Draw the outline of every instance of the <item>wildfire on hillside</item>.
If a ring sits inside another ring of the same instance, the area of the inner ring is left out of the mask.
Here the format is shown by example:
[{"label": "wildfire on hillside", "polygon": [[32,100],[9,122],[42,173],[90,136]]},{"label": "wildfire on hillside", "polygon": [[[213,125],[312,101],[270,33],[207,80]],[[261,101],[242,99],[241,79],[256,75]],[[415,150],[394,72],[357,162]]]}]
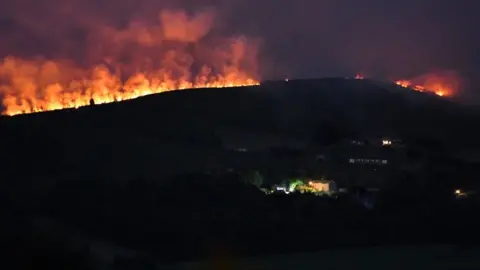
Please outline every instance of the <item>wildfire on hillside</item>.
[{"label": "wildfire on hillside", "polygon": [[[411,80],[397,80],[393,82],[402,87],[410,89],[421,92],[428,92],[433,93],[439,96],[451,96],[455,93],[459,86],[460,82],[460,78],[456,73],[448,72],[444,72],[439,74],[429,74],[423,75]],[[365,77],[359,73],[355,75],[355,79],[361,80]]]},{"label": "wildfire on hillside", "polygon": [[394,82],[400,86],[422,92],[428,92],[433,93],[439,96],[452,96],[458,93],[462,81],[460,77],[456,72],[450,71],[444,71],[440,72],[434,72],[419,76],[410,80],[398,80]]},{"label": "wildfire on hillside", "polygon": [[160,12],[158,25],[147,27],[137,22],[130,24],[126,29],[116,29],[109,26],[95,27],[88,36],[91,43],[86,53],[93,64],[81,65],[72,60],[39,58],[23,58],[9,55],[0,61],[0,97],[2,101],[4,115],[13,115],[80,107],[92,104],[99,104],[132,99],[151,94],[174,90],[197,88],[215,88],[258,85],[257,70],[257,42],[244,36],[226,37],[210,37],[214,16],[209,12],[200,12],[191,16],[182,11],[165,10]]},{"label": "wildfire on hillside", "polygon": [[441,84],[431,84],[433,85],[428,84],[424,86],[422,85],[417,85],[407,80],[399,80],[394,82],[396,83],[396,84],[403,87],[412,89],[421,92],[431,92],[439,96],[449,96],[453,94],[453,91],[447,87]]}]

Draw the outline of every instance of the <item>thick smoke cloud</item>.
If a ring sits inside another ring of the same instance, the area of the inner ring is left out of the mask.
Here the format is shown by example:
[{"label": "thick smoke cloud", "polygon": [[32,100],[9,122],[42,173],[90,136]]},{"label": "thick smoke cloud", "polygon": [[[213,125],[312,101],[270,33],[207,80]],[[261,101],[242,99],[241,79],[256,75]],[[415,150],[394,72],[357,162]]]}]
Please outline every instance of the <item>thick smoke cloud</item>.
[{"label": "thick smoke cloud", "polygon": [[[352,0],[289,1],[285,0],[266,0],[262,1],[244,0],[165,0],[161,1],[147,0],[68,0],[64,1],[56,0],[35,1],[31,0],[11,0],[0,7],[0,28],[4,37],[0,46],[0,54],[59,56],[66,55],[79,61],[92,61],[99,57],[90,50],[87,54],[82,48],[95,47],[96,39],[91,37],[92,31],[99,35],[98,26],[105,26],[103,31],[138,28],[144,25],[159,25],[159,10],[182,10],[189,14],[200,11],[197,20],[212,28],[206,37],[213,33],[261,36],[263,40],[261,70],[264,79],[288,76],[295,77],[347,76],[359,72],[372,76],[391,79],[416,77],[434,70],[454,70],[469,83],[464,83],[472,89],[480,71],[480,55],[477,49],[480,45],[478,25],[480,20],[476,13],[480,8],[480,4],[475,1],[461,0],[457,1],[445,0],[432,1],[420,0],[387,1],[373,0],[358,1]],[[175,34],[177,39],[189,34],[187,29],[177,30]],[[210,22],[210,11],[206,7],[216,9],[214,22]],[[144,34],[142,42],[156,42]]]},{"label": "thick smoke cloud", "polygon": [[[110,10],[102,10],[101,2],[100,7],[90,6],[88,2],[62,2],[56,7],[51,0],[45,7],[33,6],[39,10],[24,10],[15,5],[11,7],[11,12],[18,15],[7,20],[11,28],[17,28],[7,39],[4,58],[0,65],[0,93],[3,97],[4,113],[13,114],[85,106],[91,102],[100,103],[116,101],[169,90],[202,87],[218,87],[256,84],[259,78],[257,58],[259,42],[254,38],[234,33],[225,33],[214,27],[219,24],[216,9],[201,7],[189,10],[173,7],[167,8],[159,6],[155,13],[146,11],[145,15],[128,5],[129,9],[116,9],[127,3],[121,3]],[[28,44],[22,48],[15,48],[16,44]]]},{"label": "thick smoke cloud", "polygon": [[208,34],[212,28],[214,17],[211,12],[205,12],[194,14],[196,15],[190,18],[183,12],[164,10],[159,15],[161,24],[163,28],[164,36],[166,40],[173,40],[185,42],[196,42]]}]

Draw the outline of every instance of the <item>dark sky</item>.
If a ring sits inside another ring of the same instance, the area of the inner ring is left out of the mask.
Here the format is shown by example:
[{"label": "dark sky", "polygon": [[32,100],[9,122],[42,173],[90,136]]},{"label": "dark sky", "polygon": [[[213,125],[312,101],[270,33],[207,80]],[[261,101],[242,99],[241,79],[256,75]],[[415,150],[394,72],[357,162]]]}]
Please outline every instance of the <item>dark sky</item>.
[{"label": "dark sky", "polygon": [[[428,72],[449,70],[458,72],[472,90],[476,84],[475,79],[480,73],[480,29],[480,2],[472,0],[405,0],[401,1],[385,0],[186,0],[179,1],[140,0],[2,0],[0,7],[0,30],[2,34],[1,55],[21,53],[25,51],[44,53],[49,44],[58,43],[59,36],[69,35],[69,42],[82,46],[81,34],[84,28],[100,23],[120,26],[133,19],[151,19],[162,8],[183,8],[189,10],[207,7],[215,7],[222,30],[234,33],[244,33],[262,38],[262,62],[263,77],[319,77],[337,75],[348,75],[358,72],[373,76],[396,78],[411,78]],[[31,36],[32,43],[24,41]]]}]

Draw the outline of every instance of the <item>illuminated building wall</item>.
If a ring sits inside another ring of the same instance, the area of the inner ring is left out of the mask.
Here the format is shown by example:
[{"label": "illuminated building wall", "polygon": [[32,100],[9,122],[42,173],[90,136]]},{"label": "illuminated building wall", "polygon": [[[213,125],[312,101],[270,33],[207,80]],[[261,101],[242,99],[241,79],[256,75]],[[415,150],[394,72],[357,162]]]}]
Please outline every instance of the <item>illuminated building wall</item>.
[{"label": "illuminated building wall", "polygon": [[308,184],[314,191],[315,192],[328,192],[333,191],[332,188],[333,190],[332,182],[330,181],[317,181],[311,180],[313,181],[309,181]]}]

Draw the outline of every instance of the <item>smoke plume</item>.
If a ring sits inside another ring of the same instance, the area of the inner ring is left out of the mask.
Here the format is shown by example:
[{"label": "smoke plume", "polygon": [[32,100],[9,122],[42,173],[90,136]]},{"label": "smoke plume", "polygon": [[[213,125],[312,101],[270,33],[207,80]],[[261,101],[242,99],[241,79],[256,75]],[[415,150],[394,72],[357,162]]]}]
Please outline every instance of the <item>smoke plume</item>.
[{"label": "smoke plume", "polygon": [[[96,103],[104,103],[134,98],[148,94],[179,89],[205,87],[225,87],[257,84],[259,78],[257,61],[259,40],[243,35],[227,36],[214,29],[218,23],[215,10],[202,8],[192,11],[175,8],[160,8],[155,15],[142,17],[132,15],[127,19],[102,17],[102,0],[98,9],[91,13],[82,2],[61,2],[50,0],[60,5],[53,8],[45,3],[39,4],[26,11],[19,9],[23,0],[13,4],[10,8],[19,15],[11,22],[16,30],[6,37],[7,41],[1,51],[3,58],[0,63],[0,95],[3,100],[4,113],[8,115],[66,108],[74,108],[87,105],[92,101]],[[116,14],[128,13],[128,8],[118,4]],[[15,48],[18,44],[30,44],[22,48]],[[24,32],[24,36],[17,35],[20,30]]]}]

